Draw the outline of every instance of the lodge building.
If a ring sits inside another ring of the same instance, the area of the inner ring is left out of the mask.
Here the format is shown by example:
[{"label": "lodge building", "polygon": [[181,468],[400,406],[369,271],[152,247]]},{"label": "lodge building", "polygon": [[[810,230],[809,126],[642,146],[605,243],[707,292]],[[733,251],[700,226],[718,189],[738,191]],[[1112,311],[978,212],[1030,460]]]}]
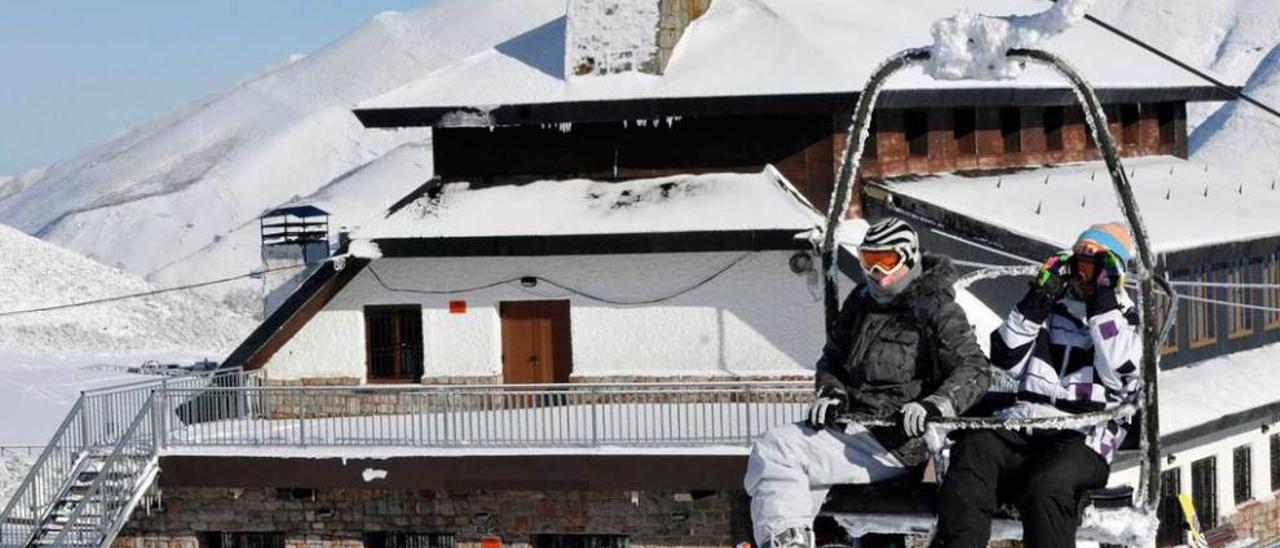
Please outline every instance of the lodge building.
[{"label": "lodge building", "polygon": [[[805,383],[823,341],[821,299],[812,241],[832,191],[859,87],[884,56],[927,41],[928,23],[958,8],[922,0],[800,3],[776,0],[572,0],[561,18],[531,22],[527,33],[354,108],[368,128],[432,127],[434,178],[374,222],[351,233],[334,260],[316,268],[223,365],[253,370],[258,387],[236,405],[196,404],[159,458],[160,477],[115,541],[118,546],[719,546],[750,540],[747,501],[740,485],[748,442],[766,426],[798,418],[809,395]],[[1206,182],[1206,168],[1188,159],[1187,103],[1229,99],[1225,93],[1098,28],[1085,24],[1052,44],[1097,86],[1112,133],[1128,163],[1159,256],[1186,295],[1166,349],[1161,408],[1166,492],[1190,491],[1215,539],[1280,537],[1273,492],[1280,483],[1280,400],[1238,373],[1266,374],[1263,363],[1280,357],[1280,312],[1280,232],[1248,224],[1280,203],[1263,187]],[[939,82],[907,73],[883,91],[859,177],[865,191],[853,215],[906,214],[923,229],[926,246],[972,263],[1018,264],[1067,245],[1086,224],[1119,218],[1098,155],[1070,89],[1048,70],[1033,67],[1009,85]],[[983,338],[1022,292],[1023,280],[975,284],[965,308]],[[1187,211],[1228,206],[1242,218],[1203,237]],[[1131,453],[1117,461],[1112,483],[1135,483],[1137,462]],[[1161,545],[1182,543],[1178,528],[1165,527]],[[640,33],[598,23],[605,13]]]}]

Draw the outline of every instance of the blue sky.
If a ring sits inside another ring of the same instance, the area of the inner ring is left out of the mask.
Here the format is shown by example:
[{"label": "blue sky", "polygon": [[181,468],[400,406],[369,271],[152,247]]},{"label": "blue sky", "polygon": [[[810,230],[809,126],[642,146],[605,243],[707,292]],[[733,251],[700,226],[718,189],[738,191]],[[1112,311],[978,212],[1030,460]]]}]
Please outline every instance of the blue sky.
[{"label": "blue sky", "polygon": [[376,13],[388,10],[409,11],[431,0],[4,0],[0,9],[0,174],[15,174],[62,159],[139,124],[225,88],[243,78],[294,53],[309,53],[351,30]]}]

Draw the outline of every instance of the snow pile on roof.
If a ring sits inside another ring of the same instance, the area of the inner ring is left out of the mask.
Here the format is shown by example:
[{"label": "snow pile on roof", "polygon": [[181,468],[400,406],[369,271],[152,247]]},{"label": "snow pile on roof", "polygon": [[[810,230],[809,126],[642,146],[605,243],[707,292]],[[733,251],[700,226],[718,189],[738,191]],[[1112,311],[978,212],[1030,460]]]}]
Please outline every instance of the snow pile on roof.
[{"label": "snow pile on roof", "polygon": [[[992,15],[1030,13],[1052,7],[1050,1],[1004,0],[969,0],[946,2],[927,0],[717,0],[704,15],[691,24],[676,47],[662,77],[632,74],[566,80],[524,58],[539,59],[538,51],[564,49],[564,34],[541,29],[461,61],[389,93],[362,103],[361,108],[470,106],[648,97],[682,97],[837,92],[858,91],[881,59],[904,49],[930,45],[930,24],[961,9]],[[1046,43],[1047,48],[1068,57],[1096,85],[1104,87],[1205,86],[1203,81],[1093,25],[1081,25]],[[939,82],[913,68],[888,82],[886,89],[929,89],[991,86],[986,82]],[[1067,88],[1061,77],[1044,67],[1032,66],[1018,79],[1002,86]],[[564,21],[548,19],[548,27],[564,26]]]},{"label": "snow pile on roof", "polygon": [[993,17],[964,10],[953,16],[936,21],[931,28],[933,42],[930,47],[931,57],[925,68],[926,73],[935,78],[946,80],[972,79],[987,80],[1000,80],[1016,78],[1024,71],[1025,62],[1009,59],[1005,53],[1011,49],[1040,47],[1040,41],[1062,33],[1083,19],[1094,0],[1061,0],[1040,13],[1024,16]]},{"label": "snow pile on roof", "polygon": [[1280,401],[1280,397],[1275,388],[1280,382],[1280,342],[1256,349],[1230,354],[1203,361],[1190,366],[1176,368],[1162,373],[1160,383],[1160,410],[1161,434],[1167,434],[1183,430],[1229,415]]},{"label": "snow pile on roof", "polygon": [[5,316],[9,312],[47,307],[151,291],[155,288],[139,277],[110,268],[7,227],[0,226],[0,310],[0,351],[45,356],[113,356],[129,354],[186,352],[216,356],[229,350],[252,328],[252,320],[220,310],[212,302],[198,296],[179,292],[52,311]]},{"label": "snow pile on roof", "polygon": [[[256,233],[257,215],[293,200],[304,202],[331,183],[367,166],[401,145],[429,141],[427,131],[368,131],[351,115],[350,106],[563,15],[564,0],[437,0],[409,13],[383,13],[316,52],[257,74],[229,89],[59,163],[26,190],[0,200],[0,221],[93,258],[167,285],[242,273],[259,264],[257,240],[230,236],[244,226]],[[430,169],[376,188],[365,188],[369,201],[395,200],[431,177]],[[352,224],[364,220],[339,205],[329,207],[335,224]],[[219,298],[228,290],[256,291],[255,283],[210,288]],[[248,310],[259,306],[255,296],[241,299]]]},{"label": "snow pile on roof", "polygon": [[[1065,166],[1025,170],[1013,173],[976,176],[953,174],[884,182],[891,192],[931,203],[955,212],[1060,247],[1068,248],[1080,232],[1093,222],[1124,221],[1108,172],[1101,160]],[[1140,212],[1147,226],[1153,248],[1159,253],[1220,242],[1280,234],[1276,213],[1280,208],[1280,187],[1273,187],[1270,179],[1262,180],[1212,166],[1165,156],[1125,159]]]},{"label": "snow pile on roof", "polygon": [[564,235],[776,229],[811,230],[823,219],[771,166],[758,174],[715,174],[678,176],[619,182],[599,182],[587,180],[541,181],[528,184],[473,188],[467,183],[448,183],[382,219],[359,229],[352,236],[357,239],[538,235]]},{"label": "snow pile on roof", "polygon": [[657,30],[660,20],[659,3],[651,0],[568,0],[567,39],[568,46],[564,53],[568,62],[566,76],[610,73],[638,69],[657,62]]}]

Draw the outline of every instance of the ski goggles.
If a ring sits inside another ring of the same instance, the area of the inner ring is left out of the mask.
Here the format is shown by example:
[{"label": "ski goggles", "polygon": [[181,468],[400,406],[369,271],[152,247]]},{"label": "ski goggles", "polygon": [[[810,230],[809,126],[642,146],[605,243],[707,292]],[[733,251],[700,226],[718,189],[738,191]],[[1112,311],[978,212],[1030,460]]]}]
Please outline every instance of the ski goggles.
[{"label": "ski goggles", "polygon": [[1106,263],[1110,251],[1102,247],[1087,243],[1081,243],[1074,248],[1071,263],[1071,269],[1075,279],[1086,280],[1094,280],[1099,268],[1106,268]]},{"label": "ski goggles", "polygon": [[859,261],[861,266],[864,271],[869,273],[878,272],[882,274],[890,274],[904,264],[905,258],[898,250],[890,248],[889,249],[859,248]]}]

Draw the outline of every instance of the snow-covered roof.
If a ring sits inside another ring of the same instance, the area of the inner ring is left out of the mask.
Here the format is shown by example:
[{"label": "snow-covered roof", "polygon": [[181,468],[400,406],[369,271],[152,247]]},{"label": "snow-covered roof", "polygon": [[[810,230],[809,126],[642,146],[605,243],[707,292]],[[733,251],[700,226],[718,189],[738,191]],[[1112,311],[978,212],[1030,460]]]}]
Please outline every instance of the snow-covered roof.
[{"label": "snow-covered roof", "polygon": [[353,232],[354,239],[534,236],[760,230],[809,230],[821,223],[822,217],[772,166],[757,174],[724,173],[676,176],[619,182],[601,182],[588,180],[542,181],[525,184],[473,188],[469,183],[447,183],[437,192],[429,192],[409,204]]},{"label": "snow-covered roof", "polygon": [[[1081,230],[1095,222],[1124,221],[1107,169],[1101,160],[1062,166],[976,176],[952,174],[883,182],[892,193],[923,201],[991,225],[1056,246],[1069,247]],[[1124,159],[1141,215],[1148,229],[1152,248],[1161,253],[1224,242],[1252,239],[1280,234],[1280,189],[1270,180],[1258,180],[1225,169],[1167,156]]]},{"label": "snow-covered roof", "polygon": [[1188,429],[1223,417],[1280,402],[1275,386],[1280,382],[1280,342],[1255,349],[1212,358],[1189,366],[1177,368],[1162,373],[1160,383],[1160,418],[1162,434],[1168,434]]},{"label": "snow-covered roof", "polygon": [[[491,108],[498,105],[630,99],[829,93],[859,91],[874,68],[891,53],[931,43],[930,23],[963,9],[993,15],[1034,13],[1052,5],[1046,0],[805,0],[716,0],[708,12],[688,26],[662,76],[633,73],[565,79],[564,64],[564,18],[554,20],[526,34],[441,69],[393,91],[359,104],[358,109],[385,109],[451,107]],[[1066,57],[1098,88],[1131,88],[1205,87],[1205,82],[1093,24],[1081,24],[1042,45]],[[1061,77],[1037,65],[1012,82],[934,81],[918,69],[906,71],[889,82],[887,90],[924,90],[984,87],[1066,88]]]}]

